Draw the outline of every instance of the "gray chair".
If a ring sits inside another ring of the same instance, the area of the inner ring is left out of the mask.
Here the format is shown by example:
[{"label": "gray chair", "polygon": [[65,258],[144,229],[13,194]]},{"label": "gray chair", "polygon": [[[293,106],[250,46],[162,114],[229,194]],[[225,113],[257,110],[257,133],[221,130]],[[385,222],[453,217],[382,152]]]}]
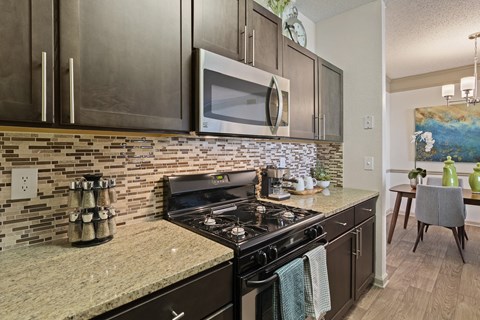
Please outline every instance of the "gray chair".
[{"label": "gray chair", "polygon": [[[442,177],[428,177],[426,183],[427,185],[442,186]],[[464,248],[465,243],[465,239],[468,240],[469,240],[466,232],[464,227],[463,227],[459,230],[461,234],[462,248]],[[463,188],[463,179],[459,179],[459,187]],[[466,209],[464,209],[465,219],[466,217]],[[428,230],[428,224],[425,231],[426,233]]]},{"label": "gray chair", "polygon": [[448,187],[424,185],[417,185],[416,198],[416,206],[415,213],[419,226],[417,237],[413,250],[415,252],[420,239],[423,238],[424,228],[428,225],[436,225],[448,228],[452,231],[463,262],[465,263],[458,231],[464,228],[465,218],[462,188],[458,187]]}]

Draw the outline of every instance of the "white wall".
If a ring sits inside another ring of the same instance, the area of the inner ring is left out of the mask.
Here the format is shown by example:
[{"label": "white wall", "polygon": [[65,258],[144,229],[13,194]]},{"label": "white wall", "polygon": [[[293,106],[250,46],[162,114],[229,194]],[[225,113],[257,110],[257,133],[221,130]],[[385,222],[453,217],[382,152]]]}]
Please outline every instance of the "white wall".
[{"label": "white wall", "polygon": [[[316,54],[344,70],[344,186],[356,188],[375,190],[380,192],[380,197],[377,203],[376,230],[376,276],[377,283],[383,283],[386,277],[386,253],[384,202],[385,179],[384,132],[384,122],[386,115],[385,71],[384,42],[384,4],[382,0],[377,0],[316,24]],[[375,128],[369,130],[363,129],[363,120],[364,115],[373,115],[375,119]],[[364,156],[374,156],[375,167],[373,171],[367,171],[363,170]]]},{"label": "white wall", "polygon": [[[420,107],[438,106],[447,104],[441,94],[441,86],[400,92],[390,94],[389,117],[389,144],[392,146],[390,150],[390,164],[388,169],[411,170],[414,166],[414,145],[410,143],[412,135],[414,131],[414,109]],[[405,173],[388,173],[389,182],[387,188],[394,185],[408,183],[408,179]],[[467,206],[467,223],[480,224],[480,208],[472,206]],[[427,171],[438,171],[442,172],[443,162],[417,162],[417,167],[425,168]],[[473,172],[474,163],[456,163],[455,165],[458,173],[469,173]],[[395,198],[395,194],[389,193],[387,200],[387,208],[392,209],[394,205]],[[469,188],[468,177],[460,177],[463,181],[465,188]],[[403,201],[401,210],[405,210],[406,201]],[[411,208],[414,213],[414,201]],[[457,85],[456,92],[460,92]]]}]

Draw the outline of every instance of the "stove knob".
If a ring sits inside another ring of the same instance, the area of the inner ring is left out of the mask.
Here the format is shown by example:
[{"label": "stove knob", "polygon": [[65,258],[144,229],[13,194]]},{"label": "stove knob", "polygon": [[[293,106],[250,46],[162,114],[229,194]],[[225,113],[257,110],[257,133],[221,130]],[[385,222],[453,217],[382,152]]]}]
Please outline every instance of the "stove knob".
[{"label": "stove knob", "polygon": [[318,225],[317,227],[317,231],[318,235],[322,235],[324,233],[324,229],[322,225]]},{"label": "stove knob", "polygon": [[318,235],[317,229],[316,229],[313,227],[307,230],[307,235],[311,240],[315,239]]},{"label": "stove knob", "polygon": [[255,258],[256,262],[260,265],[263,266],[267,264],[267,254],[263,251],[260,250],[256,255]]},{"label": "stove knob", "polygon": [[274,260],[278,258],[278,250],[276,246],[272,246],[270,247],[269,248],[268,255],[270,259],[270,260]]}]

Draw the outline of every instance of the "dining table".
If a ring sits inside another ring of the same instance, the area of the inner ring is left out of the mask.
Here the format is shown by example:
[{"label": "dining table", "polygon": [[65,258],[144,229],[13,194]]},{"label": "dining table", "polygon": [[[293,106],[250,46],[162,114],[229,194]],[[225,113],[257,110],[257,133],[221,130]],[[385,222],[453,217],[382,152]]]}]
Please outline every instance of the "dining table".
[{"label": "dining table", "polygon": [[[403,198],[407,198],[406,210],[405,211],[404,229],[406,229],[408,222],[412,201],[416,196],[416,189],[414,189],[408,184],[401,184],[390,188],[389,191],[397,193],[392,217],[390,222],[390,226],[387,241],[387,243],[390,244],[392,240],[401,205]],[[480,193],[474,193],[469,189],[463,189],[463,199],[465,204],[471,205],[480,206]]]}]

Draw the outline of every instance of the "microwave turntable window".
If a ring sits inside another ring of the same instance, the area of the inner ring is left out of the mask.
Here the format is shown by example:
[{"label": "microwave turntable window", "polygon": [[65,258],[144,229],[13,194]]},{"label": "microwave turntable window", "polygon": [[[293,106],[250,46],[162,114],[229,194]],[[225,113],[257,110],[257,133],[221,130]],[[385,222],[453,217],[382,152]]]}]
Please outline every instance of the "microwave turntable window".
[{"label": "microwave turntable window", "polygon": [[268,125],[267,114],[266,109],[267,95],[271,91],[269,87],[232,77],[210,70],[205,70],[204,75],[204,116],[210,118],[239,123],[263,126]]}]

